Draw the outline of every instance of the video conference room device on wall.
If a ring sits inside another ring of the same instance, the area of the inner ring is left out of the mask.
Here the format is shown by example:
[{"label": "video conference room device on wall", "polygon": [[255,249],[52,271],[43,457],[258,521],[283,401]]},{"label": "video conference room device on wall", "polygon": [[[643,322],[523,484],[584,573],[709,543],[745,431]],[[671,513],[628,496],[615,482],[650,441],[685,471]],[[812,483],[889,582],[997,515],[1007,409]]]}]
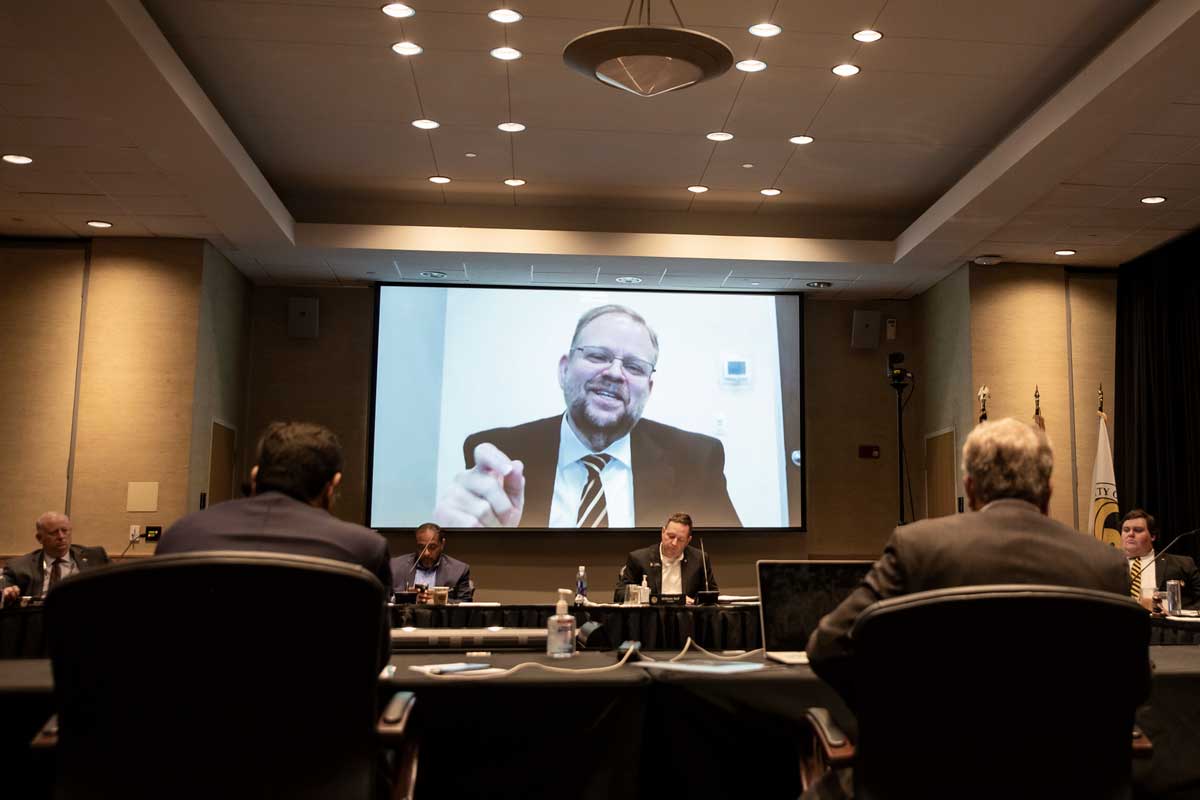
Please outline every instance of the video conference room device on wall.
[{"label": "video conference room device on wall", "polygon": [[[369,524],[376,529],[409,529],[430,520],[452,529],[503,527],[536,530],[659,528],[675,510],[691,514],[697,530],[803,530],[805,517],[803,427],[802,299],[800,295],[473,287],[395,284],[379,286],[369,485]],[[592,484],[596,471],[601,475],[603,498]]]}]

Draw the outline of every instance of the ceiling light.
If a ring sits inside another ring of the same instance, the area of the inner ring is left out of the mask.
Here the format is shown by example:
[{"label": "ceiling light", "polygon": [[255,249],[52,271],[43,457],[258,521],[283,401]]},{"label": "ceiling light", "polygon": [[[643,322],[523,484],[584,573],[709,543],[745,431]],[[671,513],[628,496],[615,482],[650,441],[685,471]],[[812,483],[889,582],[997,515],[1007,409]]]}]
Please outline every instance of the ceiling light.
[{"label": "ceiling light", "polygon": [[766,38],[778,35],[783,29],[779,26],[769,22],[752,25],[747,29],[750,33],[757,36]]},{"label": "ceiling light", "polygon": [[765,62],[754,59],[749,59],[738,62],[735,66],[738,69],[745,72],[759,72],[764,70],[768,67]]},{"label": "ceiling light", "polygon": [[7,154],[2,156],[3,161],[17,165],[26,165],[32,163],[33,159],[30,157],[24,155],[14,154]]},{"label": "ceiling light", "polygon": [[616,283],[631,285],[635,284],[639,284],[643,282],[642,277],[632,276],[619,276],[614,279]]},{"label": "ceiling light", "polygon": [[1076,254],[1076,251],[1072,249],[1061,249],[1053,251],[1056,256],[1071,256]]},{"label": "ceiling light", "polygon": [[86,222],[87,226],[100,229],[113,228],[113,223],[101,220],[90,220]]},{"label": "ceiling light", "polygon": [[976,256],[973,260],[973,263],[983,266],[991,266],[996,265],[1002,262],[1003,257],[999,255],[987,254]]},{"label": "ceiling light", "polygon": [[443,272],[437,271],[422,271],[418,274],[422,277],[426,278],[439,279],[446,278],[447,274]]},{"label": "ceiling light", "polygon": [[451,182],[451,179],[448,177],[439,175],[435,175],[428,178],[429,181],[436,184],[447,184]]},{"label": "ceiling light", "polygon": [[1166,197],[1160,196],[1150,196],[1141,198],[1140,202],[1149,205],[1154,205],[1163,203],[1166,201]]},{"label": "ceiling light", "polygon": [[424,51],[422,47],[412,42],[403,41],[393,44],[391,49],[398,54],[405,56],[411,56],[420,54]]},{"label": "ceiling light", "polygon": [[770,197],[778,196],[782,193],[781,189],[771,187],[767,188],[760,189],[760,194]]},{"label": "ceiling light", "polygon": [[380,8],[383,13],[390,17],[399,19],[413,16],[415,12],[412,8],[402,3],[390,3]]},{"label": "ceiling light", "polygon": [[524,131],[527,127],[523,124],[514,122],[504,122],[497,125],[498,129],[504,132],[515,133]]},{"label": "ceiling light", "polygon": [[715,132],[707,133],[706,138],[715,142],[724,142],[734,139],[734,134],[722,131]]},{"label": "ceiling light", "polygon": [[493,49],[490,53],[493,57],[505,61],[509,61],[521,58],[522,54],[518,49],[505,46]]},{"label": "ceiling light", "polygon": [[749,169],[754,167],[754,164],[750,163],[744,163],[740,166],[745,169]]},{"label": "ceiling light", "polygon": [[833,285],[830,281],[816,280],[814,281],[810,281],[806,283],[806,287],[810,288],[819,289],[831,288]]},{"label": "ceiling light", "polygon": [[859,42],[868,43],[872,43],[881,39],[883,35],[879,32],[871,29],[864,29],[853,34],[853,38]]},{"label": "ceiling light", "polygon": [[708,191],[709,187],[702,185],[694,185],[687,187],[688,191],[696,194],[700,194]]},{"label": "ceiling light", "polygon": [[790,137],[789,142],[798,145],[803,145],[811,143],[814,141],[813,136],[803,135]]},{"label": "ceiling light", "polygon": [[521,14],[514,10],[506,8],[500,8],[489,12],[487,16],[495,22],[506,24],[518,22],[523,18]]},{"label": "ceiling light", "polygon": [[430,130],[438,128],[441,124],[433,120],[425,119],[418,119],[411,123],[413,126],[423,130]]},{"label": "ceiling light", "polygon": [[840,77],[848,77],[856,75],[860,72],[860,68],[851,64],[841,64],[832,68],[832,72]]},{"label": "ceiling light", "polygon": [[525,185],[526,181],[522,179],[515,178],[511,178],[504,181],[505,184],[511,187],[517,187]]},{"label": "ceiling light", "polygon": [[473,152],[468,152],[463,155],[467,158],[476,158],[477,154]]}]

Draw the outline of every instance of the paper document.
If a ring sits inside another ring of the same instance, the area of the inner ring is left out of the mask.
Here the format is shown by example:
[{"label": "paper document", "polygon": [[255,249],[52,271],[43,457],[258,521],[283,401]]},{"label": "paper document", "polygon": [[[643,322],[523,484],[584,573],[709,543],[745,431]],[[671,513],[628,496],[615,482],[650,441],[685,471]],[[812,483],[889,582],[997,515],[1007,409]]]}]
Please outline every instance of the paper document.
[{"label": "paper document", "polygon": [[661,661],[657,662],[637,661],[634,665],[652,670],[712,674],[734,674],[762,669],[765,665],[760,662],[729,662],[707,661],[671,662]]}]

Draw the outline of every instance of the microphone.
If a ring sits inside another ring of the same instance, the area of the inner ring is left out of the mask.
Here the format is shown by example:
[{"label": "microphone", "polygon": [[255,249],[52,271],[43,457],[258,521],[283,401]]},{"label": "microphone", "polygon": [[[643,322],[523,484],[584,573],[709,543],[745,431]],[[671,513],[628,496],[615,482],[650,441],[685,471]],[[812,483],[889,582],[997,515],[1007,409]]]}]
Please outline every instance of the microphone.
[{"label": "microphone", "polygon": [[1154,565],[1173,545],[1181,539],[1200,533],[1200,529],[1194,529],[1178,535],[1165,547],[1156,553],[1155,557],[1150,563],[1150,565]]},{"label": "microphone", "polygon": [[405,590],[411,584],[421,558],[423,557],[430,544],[434,543],[432,538],[422,549],[415,560],[406,583]]},{"label": "microphone", "polygon": [[708,573],[707,560],[702,538],[698,537],[702,556],[702,569],[704,574],[705,586],[705,591],[710,591]]}]

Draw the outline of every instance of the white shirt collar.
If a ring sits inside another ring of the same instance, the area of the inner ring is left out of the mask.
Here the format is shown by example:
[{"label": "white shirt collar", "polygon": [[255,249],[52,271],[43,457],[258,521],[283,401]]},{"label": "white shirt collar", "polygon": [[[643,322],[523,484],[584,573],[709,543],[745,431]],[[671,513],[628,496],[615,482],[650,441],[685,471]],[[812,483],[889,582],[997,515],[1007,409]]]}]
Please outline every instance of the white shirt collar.
[{"label": "white shirt collar", "polygon": [[[560,446],[558,456],[558,464],[563,465],[573,463],[581,458],[594,452],[590,447],[581,441],[569,424],[566,413],[564,413],[561,423],[560,436]],[[630,440],[628,433],[600,452],[611,456],[628,467],[632,468]]]},{"label": "white shirt collar", "polygon": [[[56,559],[49,556],[43,548],[43,563],[44,569],[48,574],[52,568],[53,564]],[[68,568],[72,566],[74,562],[70,549],[61,557],[63,562],[64,566]]]}]

